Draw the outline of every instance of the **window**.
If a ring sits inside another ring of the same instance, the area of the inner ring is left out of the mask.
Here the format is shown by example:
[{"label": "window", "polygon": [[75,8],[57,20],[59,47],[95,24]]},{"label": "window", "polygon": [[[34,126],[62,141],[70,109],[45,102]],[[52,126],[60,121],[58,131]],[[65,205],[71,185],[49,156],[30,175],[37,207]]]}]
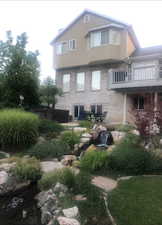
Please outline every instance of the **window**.
[{"label": "window", "polygon": [[84,90],[85,82],[85,73],[81,72],[83,73],[77,73],[77,90],[79,91],[83,91]]},{"label": "window", "polygon": [[56,46],[56,54],[59,55],[66,53],[68,49],[67,48],[67,42],[61,42],[63,43],[58,43]]},{"label": "window", "polygon": [[90,35],[90,45],[91,47],[95,47],[99,46],[103,44],[107,44],[108,42],[109,37],[108,36],[108,31],[98,31],[96,32],[92,32]]},{"label": "window", "polygon": [[74,40],[69,40],[69,49],[72,50],[76,49],[76,40],[72,39]]},{"label": "window", "polygon": [[70,74],[64,74],[63,77],[63,90],[64,92],[68,92],[70,89]]},{"label": "window", "polygon": [[100,71],[93,71],[92,74],[92,90],[99,90],[100,89],[100,85],[101,73]]},{"label": "window", "polygon": [[100,45],[106,44],[119,45],[120,43],[120,32],[116,30],[105,30],[101,31],[91,32],[90,37],[90,46],[93,47],[102,46]]},{"label": "window", "polygon": [[84,109],[84,105],[74,105],[74,118],[83,119],[84,119],[85,113]]},{"label": "window", "polygon": [[102,113],[102,105],[91,105],[91,111],[94,115],[95,114],[101,115]]},{"label": "window", "polygon": [[154,61],[150,62],[152,61],[148,61],[146,62],[134,63],[133,66],[133,70],[134,80],[148,80],[155,79],[156,77],[156,63]]},{"label": "window", "polygon": [[90,15],[85,15],[83,21],[85,22],[83,23],[88,23],[90,19]]},{"label": "window", "polygon": [[142,96],[136,96],[134,99],[134,105],[135,109],[140,110],[144,109],[144,97]]},{"label": "window", "polygon": [[109,44],[115,45],[119,45],[120,43],[120,32],[116,30],[109,30]]}]

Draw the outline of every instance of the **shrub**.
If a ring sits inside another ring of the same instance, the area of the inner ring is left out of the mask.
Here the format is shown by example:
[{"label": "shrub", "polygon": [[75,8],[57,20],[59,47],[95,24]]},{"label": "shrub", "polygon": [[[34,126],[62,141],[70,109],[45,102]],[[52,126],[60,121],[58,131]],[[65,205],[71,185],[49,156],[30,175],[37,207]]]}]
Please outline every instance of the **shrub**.
[{"label": "shrub", "polygon": [[66,154],[70,153],[70,149],[69,147],[66,143],[62,142],[59,140],[55,140],[51,141],[47,141],[40,143],[38,143],[28,150],[28,154],[37,158],[37,159],[52,158],[59,157],[65,154]]},{"label": "shrub", "polygon": [[11,169],[11,172],[19,179],[25,181],[29,180],[32,181],[36,181],[41,178],[42,174],[42,173],[39,161],[35,158],[34,157],[32,158],[19,158],[19,161],[18,159],[15,167]]},{"label": "shrub", "polygon": [[117,170],[126,174],[143,174],[148,169],[146,168],[150,168],[151,157],[150,153],[145,150],[144,148],[139,145],[139,137],[135,135],[131,134],[127,134],[125,138],[115,147],[109,157],[110,158],[109,167],[114,170]]},{"label": "shrub", "polygon": [[74,149],[74,145],[79,143],[80,139],[80,134],[77,133],[73,131],[66,131],[62,133],[61,137],[61,141],[69,145],[70,149],[72,150]]},{"label": "shrub", "polygon": [[103,169],[108,167],[109,159],[109,155],[107,151],[101,151],[96,150],[88,152],[83,156],[83,157],[80,162],[80,168],[83,170],[91,171],[91,172]]},{"label": "shrub", "polygon": [[0,113],[0,145],[3,147],[9,146],[10,147],[23,147],[28,146],[36,142],[36,140],[38,136],[38,132],[39,120],[38,116],[32,113],[16,109],[7,109],[5,110],[1,110]]},{"label": "shrub", "polygon": [[90,129],[88,128],[92,128],[93,123],[91,121],[85,120],[81,120],[83,121],[79,121],[79,125],[80,127],[84,127]]},{"label": "shrub", "polygon": [[43,134],[50,133],[56,133],[58,134],[64,130],[64,127],[60,124],[57,122],[45,119],[42,119],[40,122],[39,128],[39,132]]},{"label": "shrub", "polygon": [[73,171],[69,168],[64,168],[62,169],[58,169],[52,172],[51,172],[44,174],[39,182],[39,186],[41,190],[46,190],[52,187],[53,186],[58,182],[59,182],[65,185],[69,188],[70,188],[74,187],[75,183],[75,175]]},{"label": "shrub", "polygon": [[116,129],[118,131],[124,132],[128,132],[136,128],[132,125],[130,124],[124,124],[126,125],[121,124],[117,126]]}]

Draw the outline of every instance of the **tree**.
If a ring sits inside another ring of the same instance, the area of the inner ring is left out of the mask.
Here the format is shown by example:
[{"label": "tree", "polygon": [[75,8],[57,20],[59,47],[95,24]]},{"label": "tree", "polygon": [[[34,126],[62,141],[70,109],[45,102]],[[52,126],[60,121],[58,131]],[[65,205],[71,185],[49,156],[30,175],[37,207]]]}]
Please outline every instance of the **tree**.
[{"label": "tree", "polygon": [[57,96],[62,96],[62,90],[56,86],[54,81],[49,75],[43,82],[43,83],[40,88],[41,98],[42,102],[47,104],[49,108],[51,104],[52,105],[52,109],[53,107],[54,109],[57,102]]},{"label": "tree", "polygon": [[28,39],[26,33],[22,33],[21,35],[17,36],[16,43],[14,44],[11,32],[7,32],[7,41],[0,41],[0,87],[2,95],[1,96],[0,101],[4,103],[4,105],[9,107],[12,106],[18,106],[20,103],[20,96],[24,96],[23,105],[26,107],[31,107],[39,104],[39,79],[40,69],[39,63],[37,58],[38,56],[38,51],[34,52],[28,51],[26,50],[27,40]]}]

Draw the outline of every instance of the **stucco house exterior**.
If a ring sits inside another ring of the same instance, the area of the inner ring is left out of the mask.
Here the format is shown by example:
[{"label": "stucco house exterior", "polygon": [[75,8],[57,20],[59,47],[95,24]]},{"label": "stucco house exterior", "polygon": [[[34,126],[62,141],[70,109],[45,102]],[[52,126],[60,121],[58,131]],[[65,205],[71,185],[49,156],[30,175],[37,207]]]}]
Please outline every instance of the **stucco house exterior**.
[{"label": "stucco house exterior", "polygon": [[68,110],[75,120],[84,110],[98,113],[107,111],[106,118],[107,123],[122,123],[131,122],[131,109],[140,110],[144,110],[146,104],[149,100],[148,96],[154,99],[153,103],[155,108],[157,107],[157,99],[161,99],[162,87],[162,46],[157,46],[145,48],[141,48],[133,29],[130,25],[86,9],[68,26],[57,35],[51,43],[53,50],[53,61],[56,72],[56,82],[57,86],[63,89],[64,95],[58,99],[56,108]]}]

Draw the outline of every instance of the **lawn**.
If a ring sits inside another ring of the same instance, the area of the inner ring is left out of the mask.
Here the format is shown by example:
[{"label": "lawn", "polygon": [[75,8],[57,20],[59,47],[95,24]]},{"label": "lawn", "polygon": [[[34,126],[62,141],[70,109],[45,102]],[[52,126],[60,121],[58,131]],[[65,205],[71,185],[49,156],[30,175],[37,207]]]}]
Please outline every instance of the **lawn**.
[{"label": "lawn", "polygon": [[119,182],[119,186],[110,193],[108,197],[108,203],[111,213],[115,220],[118,225],[162,225],[162,176],[153,176],[149,177],[134,177],[129,180],[121,181]]}]

